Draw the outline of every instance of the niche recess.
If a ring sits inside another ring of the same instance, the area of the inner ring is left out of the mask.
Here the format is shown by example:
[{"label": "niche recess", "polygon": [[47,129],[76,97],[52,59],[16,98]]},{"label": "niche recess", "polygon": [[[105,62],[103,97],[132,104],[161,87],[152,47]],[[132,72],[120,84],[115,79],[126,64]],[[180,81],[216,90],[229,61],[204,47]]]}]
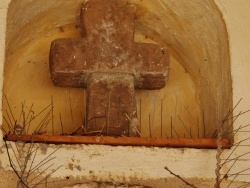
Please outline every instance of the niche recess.
[{"label": "niche recess", "polygon": [[[213,0],[194,0],[190,1],[174,0],[130,0],[137,8],[135,42],[152,42],[169,48],[171,55],[171,61],[169,79],[165,88],[158,91],[137,90],[137,99],[138,121],[141,126],[141,133],[143,137],[201,138],[211,138],[232,105],[232,89],[228,40],[226,28],[222,17]],[[54,87],[50,79],[48,63],[49,50],[51,41],[57,38],[74,37],[80,37],[79,26],[79,9],[84,0],[52,0],[48,1],[40,0],[32,1],[21,0],[10,2],[7,20],[6,57],[4,79],[4,94],[7,98],[14,117],[20,125],[22,120],[20,115],[23,108],[26,112],[26,116],[32,105],[32,112],[35,116],[53,101],[53,117],[42,134],[50,135],[70,134],[83,124],[86,105],[84,89]],[[7,109],[9,108],[6,98],[3,102],[3,116],[8,119]],[[41,122],[44,117],[39,115],[34,124]],[[8,125],[4,120],[3,128],[8,131]],[[31,126],[27,134],[31,134],[35,128]]]}]

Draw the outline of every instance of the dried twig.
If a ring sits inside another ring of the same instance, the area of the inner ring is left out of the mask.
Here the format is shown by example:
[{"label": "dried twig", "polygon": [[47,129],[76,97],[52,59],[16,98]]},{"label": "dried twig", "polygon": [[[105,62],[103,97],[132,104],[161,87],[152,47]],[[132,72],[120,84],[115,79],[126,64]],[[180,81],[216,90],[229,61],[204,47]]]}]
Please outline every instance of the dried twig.
[{"label": "dried twig", "polygon": [[164,169],[165,169],[172,175],[176,177],[186,184],[187,185],[194,188],[198,188],[192,184],[188,182],[180,176],[174,173],[170,170],[169,169],[168,167],[164,167]]},{"label": "dried twig", "polygon": [[[233,116],[231,116],[241,100],[240,100],[231,111],[230,109],[229,111],[225,118],[223,119],[221,124],[215,133],[217,134],[217,156],[216,154],[217,163],[215,173],[216,171],[216,182],[214,186],[216,188],[220,188],[220,185],[223,180],[229,178],[229,177],[233,177],[230,182],[227,186],[227,188],[229,188],[238,176],[242,175],[246,175],[242,172],[248,171],[250,168],[247,168],[243,170],[239,171],[235,173],[230,173],[235,165],[240,159],[242,157],[250,153],[250,151],[246,151],[246,152],[236,157],[231,158],[234,152],[235,152],[238,147],[243,146],[243,144],[242,143],[250,139],[250,137],[246,138],[235,143],[233,145],[234,148],[232,150],[225,159],[221,159],[221,155],[225,150],[221,148],[221,138],[228,134],[237,119],[242,115],[250,111],[250,110],[249,110],[242,112],[240,111],[237,115]],[[233,162],[232,163],[226,172],[227,173],[221,174],[220,171],[224,165],[228,164],[229,162]],[[239,128],[233,131],[233,136],[234,136],[238,133],[239,135],[239,130],[241,130],[244,128],[248,127],[248,125],[242,126],[242,124]],[[224,127],[226,121],[231,120],[229,119],[233,119],[231,125],[226,127],[226,131]],[[225,161],[221,164],[220,164],[222,160]],[[222,179],[221,177],[222,174]]]},{"label": "dried twig", "polygon": [[[12,146],[11,141],[10,144],[13,155],[10,155],[10,149],[8,148],[6,138],[5,143],[10,164],[11,167],[17,176],[19,180],[17,186],[20,187],[30,188],[32,183],[34,182],[33,187],[36,187],[41,184],[34,181],[45,172],[54,165],[52,164],[46,167],[49,162],[56,158],[52,156],[59,148],[50,154],[37,164],[33,167],[35,159],[36,158],[38,149],[41,145],[41,143],[38,147],[34,147],[33,139],[39,134],[40,134],[41,130],[47,126],[52,119],[53,121],[53,116],[50,118],[51,112],[53,115],[53,98],[51,104],[46,107],[42,110],[36,115],[32,115],[35,113],[32,111],[33,103],[31,106],[27,115],[25,115],[25,103],[21,103],[22,105],[21,113],[19,116],[19,120],[15,119],[10,104],[5,96],[8,106],[8,110],[6,110],[7,118],[4,118],[8,126],[10,131],[14,134],[16,134],[17,140],[15,143],[16,149]],[[39,116],[43,114],[48,110],[48,111],[36,127],[32,134],[31,141],[27,148],[26,142],[22,140],[22,136],[26,133],[30,126],[32,121],[36,119]],[[31,175],[37,171],[41,171],[37,175],[33,175],[30,181]],[[54,171],[45,177],[46,181],[50,175],[56,171]],[[14,154],[14,162],[12,157]],[[18,121],[21,124],[17,124]],[[52,109],[49,109],[50,106]],[[40,168],[43,167],[43,169]]]}]

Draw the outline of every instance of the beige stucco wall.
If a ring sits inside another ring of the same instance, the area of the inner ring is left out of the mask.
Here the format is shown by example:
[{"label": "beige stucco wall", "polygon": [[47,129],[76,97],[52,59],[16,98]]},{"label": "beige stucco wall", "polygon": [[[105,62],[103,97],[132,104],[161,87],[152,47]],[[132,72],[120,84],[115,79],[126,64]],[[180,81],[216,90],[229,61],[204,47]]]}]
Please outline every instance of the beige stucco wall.
[{"label": "beige stucco wall", "polygon": [[[173,171],[186,178],[199,178],[207,180],[205,181],[202,180],[196,181],[198,187],[212,187],[205,182],[210,182],[215,177],[214,173],[216,161],[215,159],[216,151],[212,150],[180,149],[176,149],[166,148],[162,149],[158,148],[130,147],[119,147],[83,145],[74,147],[62,146],[56,153],[56,157],[55,165],[63,165],[60,171],[56,172],[52,177],[64,177],[68,176],[94,178],[105,180],[107,179],[117,181],[121,181],[125,180],[129,181],[135,179],[140,180],[169,178],[173,176],[163,168],[167,166]],[[249,48],[250,50],[250,0],[215,0],[224,17],[228,31],[229,39],[231,62],[231,67],[233,83],[233,101],[235,105],[241,97],[243,100],[236,109],[235,113],[250,109],[250,86],[249,88],[250,76],[249,72],[250,68],[249,60],[250,58]],[[0,72],[1,74],[0,78],[1,88],[3,83],[3,68],[5,56],[5,32],[7,8],[10,0],[2,0],[0,6]],[[10,169],[8,166],[8,159],[4,148],[2,148],[0,154],[1,171]],[[234,126],[246,125],[250,122],[248,114],[239,118]],[[234,139],[238,140],[249,137],[248,133],[241,133]],[[236,170],[245,169],[244,164],[240,163],[235,166]],[[249,176],[241,176],[236,179],[243,181],[249,181]],[[247,149],[245,148],[239,148],[236,154],[239,155]],[[46,152],[49,153],[57,146],[50,146]],[[42,157],[45,155],[41,153],[40,156]],[[224,152],[225,157],[227,152]]]}]

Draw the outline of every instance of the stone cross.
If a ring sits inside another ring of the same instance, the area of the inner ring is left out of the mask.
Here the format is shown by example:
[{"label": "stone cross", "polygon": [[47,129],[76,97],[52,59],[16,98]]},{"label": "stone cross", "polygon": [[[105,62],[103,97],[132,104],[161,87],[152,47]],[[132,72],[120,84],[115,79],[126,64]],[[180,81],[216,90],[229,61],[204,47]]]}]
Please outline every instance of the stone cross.
[{"label": "stone cross", "polygon": [[98,135],[135,136],[139,136],[139,130],[137,120],[135,93],[134,88],[147,89],[159,89],[164,87],[167,79],[169,60],[169,54],[167,50],[159,47],[155,44],[135,43],[134,38],[135,12],[135,7],[123,0],[90,0],[82,5],[80,18],[82,26],[82,34],[83,38],[68,38],[58,39],[52,42],[50,52],[50,68],[51,78],[55,86],[68,87],[87,87],[87,125],[86,129],[88,134]]}]

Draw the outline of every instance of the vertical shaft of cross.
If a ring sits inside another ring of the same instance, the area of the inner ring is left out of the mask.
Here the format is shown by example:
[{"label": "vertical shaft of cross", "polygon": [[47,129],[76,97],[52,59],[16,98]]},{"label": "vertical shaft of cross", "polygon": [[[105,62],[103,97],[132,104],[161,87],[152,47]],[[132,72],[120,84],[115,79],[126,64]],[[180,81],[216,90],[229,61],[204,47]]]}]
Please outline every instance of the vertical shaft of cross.
[{"label": "vertical shaft of cross", "polygon": [[138,135],[135,124],[137,116],[136,115],[136,101],[135,101],[133,76],[131,74],[117,73],[94,73],[90,75],[88,83],[88,93],[87,108],[88,106],[87,115],[87,132],[90,134],[117,135],[129,136],[134,135]]}]

